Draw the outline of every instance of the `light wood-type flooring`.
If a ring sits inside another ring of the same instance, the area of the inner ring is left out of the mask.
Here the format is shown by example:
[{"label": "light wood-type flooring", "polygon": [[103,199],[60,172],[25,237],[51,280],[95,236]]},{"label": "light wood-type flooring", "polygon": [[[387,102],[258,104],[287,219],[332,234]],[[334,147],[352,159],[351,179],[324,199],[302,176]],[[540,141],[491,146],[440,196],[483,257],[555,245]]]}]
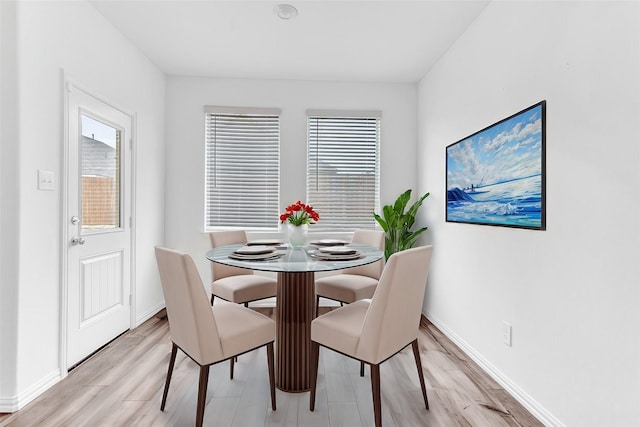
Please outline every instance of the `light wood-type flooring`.
[{"label": "light wood-type flooring", "polygon": [[[139,327],[124,334],[70,372],[68,376],[15,414],[0,414],[0,426],[193,426],[195,420],[198,371],[197,365],[179,351],[165,411],[161,412],[159,408],[171,348],[167,320],[154,317]],[[539,422],[429,322],[423,319],[419,340],[430,407],[428,412],[424,407],[411,346],[381,365],[382,413],[384,426],[395,427],[429,426],[434,427],[473,426],[487,427],[514,426],[542,426]],[[236,364],[234,380],[230,380],[228,361],[211,367],[204,421],[204,426],[312,426],[373,426],[373,412],[369,371],[359,377],[359,362],[321,347],[316,406],[314,412],[309,411],[309,393],[287,393],[277,390],[277,411],[270,410],[266,350],[262,349],[241,356]],[[273,309],[261,308],[262,313],[273,316]]]}]

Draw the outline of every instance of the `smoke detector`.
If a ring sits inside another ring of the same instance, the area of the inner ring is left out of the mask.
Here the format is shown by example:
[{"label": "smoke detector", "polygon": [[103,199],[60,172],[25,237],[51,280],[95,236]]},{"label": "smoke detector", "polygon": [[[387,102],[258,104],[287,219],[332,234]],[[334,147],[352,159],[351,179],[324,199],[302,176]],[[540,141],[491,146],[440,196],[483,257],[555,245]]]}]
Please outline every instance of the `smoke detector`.
[{"label": "smoke detector", "polygon": [[274,13],[281,19],[286,20],[290,20],[295,18],[298,14],[298,10],[293,6],[289,4],[279,4],[274,7]]}]

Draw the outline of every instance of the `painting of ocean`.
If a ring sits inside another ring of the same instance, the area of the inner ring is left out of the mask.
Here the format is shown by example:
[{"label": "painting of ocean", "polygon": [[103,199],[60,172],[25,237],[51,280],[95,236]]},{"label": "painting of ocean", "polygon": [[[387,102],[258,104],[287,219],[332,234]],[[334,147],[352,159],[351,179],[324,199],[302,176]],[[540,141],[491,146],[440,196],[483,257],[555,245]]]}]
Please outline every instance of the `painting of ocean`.
[{"label": "painting of ocean", "polygon": [[447,198],[446,221],[545,230],[545,224],[545,160],[545,118],[546,102],[542,101],[451,145],[446,148],[447,184]]}]

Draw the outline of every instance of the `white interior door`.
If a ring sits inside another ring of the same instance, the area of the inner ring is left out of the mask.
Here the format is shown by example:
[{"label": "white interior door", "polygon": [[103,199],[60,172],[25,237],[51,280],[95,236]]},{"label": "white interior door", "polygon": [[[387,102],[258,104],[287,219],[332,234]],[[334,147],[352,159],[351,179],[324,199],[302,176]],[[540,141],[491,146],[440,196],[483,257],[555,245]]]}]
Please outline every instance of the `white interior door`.
[{"label": "white interior door", "polygon": [[132,117],[75,87],[70,86],[68,105],[68,144],[67,233],[67,368],[72,366],[129,328],[131,315],[130,297],[131,221],[131,153]]}]

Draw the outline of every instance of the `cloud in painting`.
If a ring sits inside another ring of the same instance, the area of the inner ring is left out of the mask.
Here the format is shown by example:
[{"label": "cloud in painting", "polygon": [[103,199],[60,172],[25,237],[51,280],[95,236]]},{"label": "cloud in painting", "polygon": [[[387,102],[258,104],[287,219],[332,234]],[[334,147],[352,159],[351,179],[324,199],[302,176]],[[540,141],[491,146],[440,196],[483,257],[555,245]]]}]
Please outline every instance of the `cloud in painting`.
[{"label": "cloud in painting", "polygon": [[541,173],[540,157],[542,122],[538,107],[524,112],[473,135],[447,148],[448,188],[458,187],[463,188],[473,185],[488,185],[513,179]]}]

